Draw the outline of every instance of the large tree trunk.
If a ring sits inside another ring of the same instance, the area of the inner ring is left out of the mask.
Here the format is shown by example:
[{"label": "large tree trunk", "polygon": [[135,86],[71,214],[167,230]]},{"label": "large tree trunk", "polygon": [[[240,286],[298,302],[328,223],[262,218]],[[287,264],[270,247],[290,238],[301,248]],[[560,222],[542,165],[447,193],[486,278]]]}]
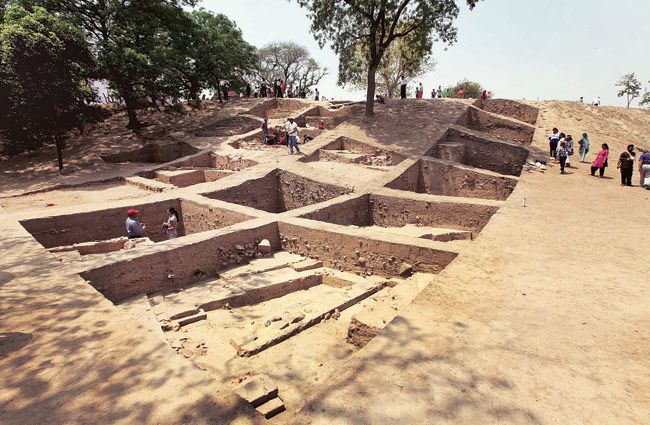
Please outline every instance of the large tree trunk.
[{"label": "large tree trunk", "polygon": [[62,151],[64,146],[63,145],[63,141],[61,136],[60,135],[56,135],[55,137],[55,141],[57,153],[58,165],[58,166],[60,174],[63,170],[63,160]]},{"label": "large tree trunk", "polygon": [[378,66],[373,60],[369,66],[368,73],[368,81],[366,101],[365,114],[366,117],[373,117],[374,113],[374,103],[376,87],[376,74]]},{"label": "large tree trunk", "polygon": [[137,102],[130,90],[123,90],[124,98],[128,117],[129,121],[127,125],[127,128],[134,130],[138,129],[142,127],[142,123],[138,120],[136,112]]}]

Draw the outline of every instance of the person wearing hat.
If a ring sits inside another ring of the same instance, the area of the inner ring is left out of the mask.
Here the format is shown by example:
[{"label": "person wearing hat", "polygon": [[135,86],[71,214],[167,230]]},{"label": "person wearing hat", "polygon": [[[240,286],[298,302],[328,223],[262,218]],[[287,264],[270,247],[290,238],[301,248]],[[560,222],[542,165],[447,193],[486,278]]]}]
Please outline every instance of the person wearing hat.
[{"label": "person wearing hat", "polygon": [[126,228],[129,239],[134,239],[139,237],[143,237],[145,232],[146,226],[139,222],[138,218],[139,210],[134,209],[130,209],[127,211]]}]

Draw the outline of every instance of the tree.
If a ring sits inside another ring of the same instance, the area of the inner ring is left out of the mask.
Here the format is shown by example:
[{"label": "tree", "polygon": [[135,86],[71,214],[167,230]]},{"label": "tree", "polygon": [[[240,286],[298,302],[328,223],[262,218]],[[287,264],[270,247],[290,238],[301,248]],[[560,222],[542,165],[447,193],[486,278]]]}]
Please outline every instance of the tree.
[{"label": "tree", "polygon": [[0,28],[0,91],[3,97],[0,122],[6,125],[8,152],[12,154],[37,145],[43,141],[54,138],[57,142],[64,133],[77,126],[87,110],[86,101],[95,96],[86,81],[92,75],[95,65],[90,49],[80,28],[62,18],[49,14],[45,8],[35,6],[30,12],[18,4],[9,6],[4,15],[4,21]]},{"label": "tree", "polygon": [[484,90],[481,84],[477,82],[470,81],[466,79],[461,81],[460,81],[453,86],[448,86],[445,90],[446,97],[458,97],[458,92],[461,88],[464,90],[465,98],[469,98],[478,99]]},{"label": "tree", "polygon": [[[642,107],[646,107],[646,108],[650,109],[650,90],[646,89],[643,95],[639,101],[639,105]],[[650,87],[650,80],[648,83]]]},{"label": "tree", "polygon": [[640,91],[642,86],[636,77],[634,73],[630,73],[632,74],[627,74],[621,77],[621,79],[617,82],[616,86],[621,88],[617,94],[618,97],[626,96],[627,100],[627,108],[629,108],[632,100],[640,95]]},{"label": "tree", "polygon": [[[297,0],[300,5],[308,10],[312,22],[311,29],[321,48],[329,42],[334,50],[339,56],[338,84],[344,84],[351,81],[358,70],[355,62],[356,52],[359,45],[366,47],[367,57],[367,85],[365,114],[369,117],[373,115],[377,70],[386,51],[394,41],[409,36],[409,45],[418,53],[424,55],[431,50],[434,32],[439,41],[451,44],[456,40],[457,30],[452,24],[460,12],[455,0]],[[471,10],[479,0],[465,0]]]},{"label": "tree", "polygon": [[[413,43],[406,37],[397,40],[389,46],[384,55],[377,70],[376,82],[377,90],[391,99],[395,97],[399,94],[400,83],[402,75],[409,82],[431,71],[435,68],[435,62],[432,57],[430,52],[423,54],[412,47]],[[364,71],[367,69],[366,50],[365,45],[357,51],[356,65],[353,66],[356,71],[350,82],[355,88],[366,89],[367,80],[367,76]]]},{"label": "tree", "polygon": [[100,66],[97,77],[108,80],[110,87],[124,100],[129,120],[128,128],[139,129],[142,125],[137,117],[136,109],[142,104],[143,99],[149,96],[153,100],[180,97],[183,89],[178,73],[178,53],[175,49],[188,44],[194,23],[181,7],[194,5],[196,0],[150,0],[134,1],[112,0],[43,0],[50,11],[64,14],[76,22],[85,30],[95,52]]},{"label": "tree", "polygon": [[[228,18],[222,14],[215,15],[208,11],[202,9],[192,12],[190,16],[194,24],[193,38],[190,47],[185,49],[186,53],[187,69],[191,69],[193,77],[181,72],[185,79],[184,83],[187,99],[195,99],[198,103],[198,94],[201,88],[210,88],[218,92],[221,101],[220,81],[225,80],[243,83],[249,75],[257,70],[257,58],[255,48],[244,40],[240,29]],[[180,51],[184,49],[179,46]]]},{"label": "tree", "polygon": [[277,42],[268,44],[260,49],[257,54],[259,59],[258,70],[258,77],[269,82],[280,78],[289,87],[296,87],[299,93],[302,91],[309,92],[311,87],[317,85],[326,74],[328,69],[320,67],[317,61],[313,59],[306,48],[295,43],[291,42]]}]

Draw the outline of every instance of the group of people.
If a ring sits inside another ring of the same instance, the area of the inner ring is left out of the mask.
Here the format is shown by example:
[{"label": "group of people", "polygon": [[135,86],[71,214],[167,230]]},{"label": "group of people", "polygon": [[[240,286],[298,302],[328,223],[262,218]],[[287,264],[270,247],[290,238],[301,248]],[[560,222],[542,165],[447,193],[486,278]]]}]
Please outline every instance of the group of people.
[{"label": "group of people", "polygon": [[[246,84],[243,91],[238,94],[240,98],[246,97],[263,98],[298,98],[307,99],[307,92],[305,88],[300,88],[296,86],[288,86],[282,79],[277,79],[271,83],[265,80],[257,85],[254,90],[251,84]],[[232,88],[228,81],[224,81],[221,85],[221,91],[224,100],[229,100],[229,94]],[[325,98],[321,98],[318,88],[314,89],[314,101],[325,100]],[[202,99],[206,100],[206,95],[203,95]]]},{"label": "group of people", "polygon": [[[601,104],[601,100],[599,96],[598,96],[592,101],[592,105],[595,106],[600,106]],[[580,104],[581,103],[584,103],[584,98],[582,95],[579,99]]]},{"label": "group of people", "polygon": [[290,154],[293,154],[295,149],[297,154],[300,154],[298,132],[298,125],[294,118],[288,117],[283,126],[284,130],[284,135],[275,132],[271,132],[268,125],[268,119],[265,118],[261,127],[263,134],[264,143],[268,145],[273,145],[277,144],[282,145],[287,144]]},{"label": "group of people", "polygon": [[[453,97],[453,93],[449,93],[448,90],[444,92],[440,84],[436,90],[435,85],[431,92],[431,98],[433,99],[447,97]],[[407,87],[408,81],[403,74],[400,79],[400,99],[407,99]],[[422,81],[416,86],[415,99],[422,99],[424,91]],[[480,96],[480,100],[485,100],[492,96],[492,92],[485,90],[483,90]],[[464,88],[460,87],[456,94],[456,98],[464,99],[466,95]],[[376,99],[382,103],[384,103],[378,99],[385,100],[384,98],[378,95]]]},{"label": "group of people", "polygon": [[[650,151],[630,144],[625,151],[621,153],[618,159],[617,167],[620,171],[622,186],[632,186],[632,177],[633,177],[635,161],[638,162],[637,168],[640,175],[639,182],[639,186],[643,188],[650,188]],[[574,143],[571,135],[566,135],[554,127],[549,138],[549,151],[550,157],[556,160],[560,165],[560,173],[565,175],[565,167],[571,167],[570,159],[574,152]],[[605,168],[609,166],[609,147],[607,143],[603,143],[600,150],[591,165],[590,172],[594,177],[597,171],[602,179],[605,174]],[[583,133],[582,139],[578,142],[580,163],[585,163],[590,143],[587,133]],[[637,161],[635,149],[642,153]]]},{"label": "group of people", "polygon": [[[136,209],[129,209],[127,212],[126,227],[127,235],[130,240],[144,237],[146,232],[146,225],[142,222],[141,222],[139,217],[140,211]],[[165,231],[167,239],[174,239],[178,237],[179,214],[174,207],[167,208],[167,219],[162,223],[162,227]]]},{"label": "group of people", "polygon": [[[273,82],[269,83],[265,80],[260,83],[259,88],[252,93],[254,98],[260,97],[264,98],[268,97],[285,98],[298,98],[307,99],[307,92],[305,88],[300,88],[296,86],[288,86],[282,79],[277,79]],[[317,101],[321,100],[318,88],[315,88],[314,93],[314,100]],[[250,93],[249,95],[246,97],[250,97]]]}]

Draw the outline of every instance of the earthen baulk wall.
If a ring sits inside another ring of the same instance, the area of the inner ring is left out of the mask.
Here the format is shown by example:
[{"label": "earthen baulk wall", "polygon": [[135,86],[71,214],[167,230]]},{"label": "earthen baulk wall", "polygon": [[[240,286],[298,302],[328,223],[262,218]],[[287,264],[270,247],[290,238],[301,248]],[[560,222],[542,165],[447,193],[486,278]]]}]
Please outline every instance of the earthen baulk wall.
[{"label": "earthen baulk wall", "polygon": [[342,187],[322,183],[291,173],[281,170],[274,170],[261,178],[247,181],[237,186],[204,194],[206,197],[247,206],[268,212],[277,213],[331,199],[350,191]]},{"label": "earthen baulk wall", "polygon": [[346,226],[352,225],[362,227],[368,226],[372,225],[371,221],[370,212],[369,195],[364,195],[359,197],[348,200],[341,203],[334,204],[301,216],[303,218],[331,223]]},{"label": "earthen baulk wall", "polygon": [[130,151],[117,153],[112,155],[104,155],[100,156],[105,162],[114,163],[124,163],[128,162],[145,163],[165,163],[181,157],[198,153],[199,150],[184,142],[170,142],[168,143],[155,143],[149,144],[139,149]]},{"label": "earthen baulk wall", "polygon": [[385,186],[390,188],[437,195],[502,200],[506,199],[514,189],[517,183],[516,179],[485,174],[443,163],[420,159],[397,178]]},{"label": "earthen baulk wall", "polygon": [[186,200],[181,200],[181,213],[184,226],[184,234],[187,235],[227,227],[250,219],[252,218],[243,214],[219,208],[207,206]]},{"label": "earthen baulk wall", "polygon": [[535,128],[531,125],[527,124],[500,118],[490,114],[475,107],[470,106],[465,114],[462,115],[457,122],[458,125],[464,126],[474,130],[484,132],[494,138],[519,143],[525,145],[531,145]]},{"label": "earthen baulk wall", "polygon": [[321,260],[328,267],[365,274],[376,274],[386,276],[398,276],[400,267],[405,263],[412,265],[415,271],[438,273],[443,269],[456,257],[457,253],[411,245],[389,242],[313,229],[287,223],[278,223],[283,250],[293,253]]},{"label": "earthen baulk wall", "polygon": [[539,113],[538,108],[515,101],[507,99],[489,99],[484,101],[479,100],[475,102],[474,106],[489,112],[510,117],[530,124],[535,126]]},{"label": "earthen baulk wall", "polygon": [[486,225],[498,208],[494,206],[464,203],[424,201],[370,194],[362,196],[329,206],[300,217],[342,225],[353,225],[361,227],[375,225],[385,227],[401,227],[407,224],[412,224],[433,227],[439,227],[478,232]]},{"label": "earthen baulk wall", "polygon": [[[70,245],[86,242],[106,240],[121,237],[127,235],[125,223],[128,209],[132,208],[140,210],[141,221],[147,225],[147,237],[156,242],[166,239],[166,234],[161,225],[167,218],[167,208],[173,207],[180,211],[181,207],[179,198],[164,201],[142,204],[135,204],[129,207],[115,208],[82,213],[46,217],[21,221],[24,228],[33,235],[36,240],[46,248]],[[179,228],[181,235],[184,228]]]},{"label": "earthen baulk wall", "polygon": [[134,205],[127,208],[115,208],[90,212],[47,217],[22,221],[23,227],[29,232],[46,248],[71,245],[80,243],[102,241],[127,236],[125,223],[128,209],[132,208],[140,210],[141,222],[147,225],[145,236],[155,242],[159,242],[167,239],[166,233],[161,224],[168,219],[167,208],[174,207],[179,213],[180,217],[178,231],[179,236],[226,227],[250,219],[245,215],[184,200],[174,199],[153,203]]},{"label": "earthen baulk wall", "polygon": [[262,121],[256,119],[251,117],[240,116],[224,119],[201,128],[195,131],[195,136],[200,137],[223,137],[247,133],[257,128],[261,128]]},{"label": "earthen baulk wall", "polygon": [[133,296],[180,288],[216,276],[218,272],[230,266],[244,263],[256,256],[258,243],[263,239],[268,239],[276,251],[280,246],[277,223],[271,223],[266,225],[217,236],[211,239],[185,245],[174,249],[162,251],[108,265],[81,273],[82,277],[112,302],[117,303]]},{"label": "earthen baulk wall", "polygon": [[453,160],[471,166],[505,174],[517,176],[521,174],[522,168],[529,154],[528,150],[521,146],[493,141],[451,128],[450,128],[440,140],[425,154],[447,160]]}]

